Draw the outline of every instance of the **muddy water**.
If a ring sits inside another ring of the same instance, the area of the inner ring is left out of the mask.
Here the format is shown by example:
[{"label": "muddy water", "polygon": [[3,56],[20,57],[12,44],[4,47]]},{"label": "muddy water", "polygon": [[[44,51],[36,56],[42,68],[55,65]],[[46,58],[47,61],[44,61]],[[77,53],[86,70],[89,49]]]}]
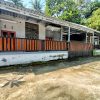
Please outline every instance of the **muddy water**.
[{"label": "muddy water", "polygon": [[14,79],[12,78],[18,79],[18,78],[23,76],[23,79],[21,79],[25,82],[20,84],[19,85],[18,87],[14,86],[15,87],[10,88],[10,86],[6,86],[2,88],[0,88],[0,100],[100,100],[100,57],[95,57],[97,58],[90,57],[92,58],[80,58],[75,61],[58,61],[54,62],[44,65],[39,65],[34,66],[30,65],[26,67],[18,66],[20,67],[12,69],[6,70],[4,70],[0,71],[0,86],[1,86],[6,83],[5,79]]}]

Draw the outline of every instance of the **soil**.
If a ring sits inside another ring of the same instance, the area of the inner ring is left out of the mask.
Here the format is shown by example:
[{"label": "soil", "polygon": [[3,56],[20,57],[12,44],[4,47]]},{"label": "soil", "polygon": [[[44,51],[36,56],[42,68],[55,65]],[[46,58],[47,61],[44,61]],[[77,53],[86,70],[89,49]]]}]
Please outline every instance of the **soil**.
[{"label": "soil", "polygon": [[[50,65],[45,65],[21,67],[20,66],[17,68],[16,69],[0,70],[0,100],[100,100],[100,57],[92,57],[88,58],[80,58],[75,61],[64,61],[60,62],[56,61],[56,63],[48,64]],[[16,80],[17,85],[12,81],[15,80]],[[13,85],[11,88],[11,81]],[[8,82],[9,82],[9,84],[5,84]]]}]

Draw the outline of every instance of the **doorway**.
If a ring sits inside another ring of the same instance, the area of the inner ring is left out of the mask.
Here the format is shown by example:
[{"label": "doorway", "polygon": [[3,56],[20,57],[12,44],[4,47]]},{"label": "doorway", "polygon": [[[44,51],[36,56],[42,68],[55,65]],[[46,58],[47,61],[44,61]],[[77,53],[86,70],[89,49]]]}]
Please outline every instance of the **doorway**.
[{"label": "doorway", "polygon": [[3,39],[3,50],[6,51],[14,51],[15,49],[15,42],[16,32],[8,31],[2,30],[1,32],[1,36]]}]

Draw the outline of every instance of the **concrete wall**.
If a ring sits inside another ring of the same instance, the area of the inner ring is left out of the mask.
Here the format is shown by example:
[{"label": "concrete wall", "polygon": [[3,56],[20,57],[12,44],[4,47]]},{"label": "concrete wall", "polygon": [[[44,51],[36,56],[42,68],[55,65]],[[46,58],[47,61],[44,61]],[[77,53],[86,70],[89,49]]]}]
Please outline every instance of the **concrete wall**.
[{"label": "concrete wall", "polygon": [[46,32],[45,23],[39,23],[39,39],[44,40],[45,40],[45,34]]},{"label": "concrete wall", "polygon": [[59,41],[61,40],[61,33],[56,31],[52,34],[54,34],[54,40]]},{"label": "concrete wall", "polygon": [[[0,20],[1,30],[11,31],[16,32],[16,37],[21,38],[25,38],[25,20],[23,20],[15,18],[8,16],[5,15],[4,17],[2,16],[0,16],[1,17]],[[6,24],[6,28],[4,27]]]},{"label": "concrete wall", "polygon": [[54,31],[46,30],[46,37],[50,37],[54,39],[52,40],[59,41],[61,40],[61,32],[57,31]]},{"label": "concrete wall", "polygon": [[67,59],[68,57],[68,51],[53,51],[51,52],[10,52],[0,53],[0,66],[6,66],[20,64],[25,64],[34,62],[38,62],[43,61],[41,62],[46,61],[54,60],[63,59]]}]

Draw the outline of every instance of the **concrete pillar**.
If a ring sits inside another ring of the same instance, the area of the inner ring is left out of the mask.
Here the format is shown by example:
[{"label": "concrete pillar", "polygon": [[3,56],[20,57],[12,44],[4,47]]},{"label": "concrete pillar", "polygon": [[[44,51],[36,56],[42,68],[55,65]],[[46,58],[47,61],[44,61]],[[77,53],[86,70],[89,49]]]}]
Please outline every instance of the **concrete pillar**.
[{"label": "concrete pillar", "polygon": [[45,40],[46,34],[46,30],[45,23],[41,23],[43,22],[39,23],[39,39],[44,40]]},{"label": "concrete pillar", "polygon": [[16,37],[21,38],[25,38],[25,21],[24,20],[20,21],[20,20],[15,24],[12,23],[12,26],[16,29],[11,31],[16,31]]},{"label": "concrete pillar", "polygon": [[63,39],[63,33],[62,35],[63,31],[63,27],[61,25],[61,37],[60,41],[64,40]]},{"label": "concrete pillar", "polygon": [[87,42],[87,32],[86,34],[86,44]]},{"label": "concrete pillar", "polygon": [[93,35],[92,42],[94,46],[94,37],[95,39],[94,34],[93,32]]},{"label": "concrete pillar", "polygon": [[70,28],[69,26],[68,33],[68,42],[70,42]]}]

